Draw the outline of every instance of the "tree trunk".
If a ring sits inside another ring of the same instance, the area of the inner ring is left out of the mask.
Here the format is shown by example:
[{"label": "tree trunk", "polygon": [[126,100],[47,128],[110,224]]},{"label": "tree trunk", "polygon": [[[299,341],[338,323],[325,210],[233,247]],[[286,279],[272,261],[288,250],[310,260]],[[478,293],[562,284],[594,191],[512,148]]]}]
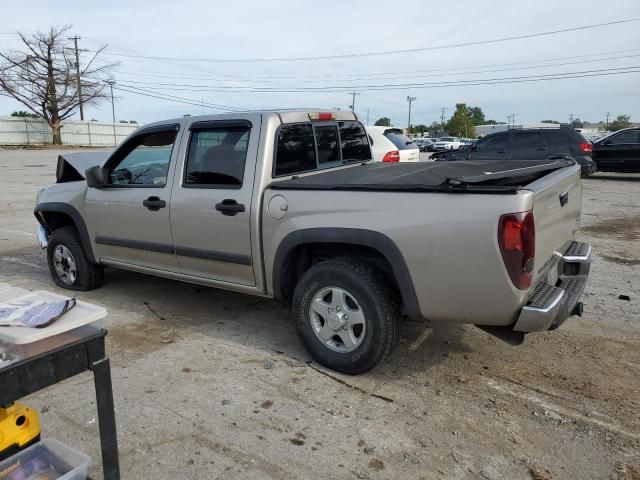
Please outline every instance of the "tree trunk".
[{"label": "tree trunk", "polygon": [[52,132],[53,141],[53,145],[62,145],[61,134],[61,126],[60,121],[51,121],[50,125]]}]

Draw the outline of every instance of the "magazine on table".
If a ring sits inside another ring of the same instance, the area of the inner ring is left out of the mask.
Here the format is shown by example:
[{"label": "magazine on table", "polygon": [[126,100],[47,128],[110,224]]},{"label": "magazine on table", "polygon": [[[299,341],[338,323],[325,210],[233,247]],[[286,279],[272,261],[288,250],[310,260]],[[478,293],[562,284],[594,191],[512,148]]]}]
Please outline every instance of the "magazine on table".
[{"label": "magazine on table", "polygon": [[0,327],[21,326],[35,328],[44,328],[56,321],[75,306],[76,302],[74,298],[54,302],[38,300],[17,300],[0,304]]}]

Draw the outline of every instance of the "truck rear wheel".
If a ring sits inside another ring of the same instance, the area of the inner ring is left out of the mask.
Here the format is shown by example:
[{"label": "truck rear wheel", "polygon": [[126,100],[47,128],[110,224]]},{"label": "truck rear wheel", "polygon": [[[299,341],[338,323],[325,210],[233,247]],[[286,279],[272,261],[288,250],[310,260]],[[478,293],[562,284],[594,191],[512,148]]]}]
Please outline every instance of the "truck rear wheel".
[{"label": "truck rear wheel", "polygon": [[367,262],[349,259],[333,259],[315,265],[302,276],[294,291],[292,309],[299,337],[313,358],[322,365],[347,374],[357,374],[367,372],[390,354],[398,339],[399,306],[384,276]]},{"label": "truck rear wheel", "polygon": [[92,263],[88,259],[81,245],[75,227],[63,227],[53,231],[49,239],[47,250],[47,259],[50,272],[54,282],[59,286],[66,289],[80,291],[87,291],[97,288],[103,284],[103,267]]}]

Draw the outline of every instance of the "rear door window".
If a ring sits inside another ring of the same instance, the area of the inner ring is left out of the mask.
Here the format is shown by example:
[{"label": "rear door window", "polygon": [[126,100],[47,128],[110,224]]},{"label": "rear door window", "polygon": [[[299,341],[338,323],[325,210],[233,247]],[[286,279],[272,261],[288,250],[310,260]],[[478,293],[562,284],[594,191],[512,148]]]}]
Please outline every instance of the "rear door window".
[{"label": "rear door window", "polygon": [[226,126],[197,129],[192,132],[188,151],[184,182],[184,187],[220,186],[238,187],[242,185],[250,128],[242,126]]},{"label": "rear door window", "polygon": [[513,147],[515,149],[532,149],[543,148],[547,146],[544,138],[541,132],[517,132],[514,134]]},{"label": "rear door window", "polygon": [[383,134],[400,150],[405,150],[414,149],[418,148],[414,141],[409,138],[403,134],[392,131],[388,131]]},{"label": "rear door window", "polygon": [[508,134],[500,134],[483,139],[478,141],[476,145],[478,150],[484,151],[485,150],[506,150],[508,146]]}]

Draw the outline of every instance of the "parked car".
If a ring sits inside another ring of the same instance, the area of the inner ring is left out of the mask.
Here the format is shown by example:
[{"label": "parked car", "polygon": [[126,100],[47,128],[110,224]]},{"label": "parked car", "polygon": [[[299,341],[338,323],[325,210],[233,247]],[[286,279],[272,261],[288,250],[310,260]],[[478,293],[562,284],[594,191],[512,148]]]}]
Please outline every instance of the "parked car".
[{"label": "parked car", "polygon": [[419,149],[416,143],[411,139],[403,134],[401,129],[389,127],[368,126],[366,130],[369,136],[374,160],[380,162],[417,162],[420,160],[419,155]]},{"label": "parked car", "polygon": [[425,152],[429,151],[429,147],[433,145],[435,143],[429,139],[425,138],[421,138],[423,139],[416,139],[415,142],[421,152]]},{"label": "parked car", "polygon": [[461,143],[460,139],[456,137],[442,137],[434,144],[434,151],[438,152],[441,151],[456,150],[460,147]]},{"label": "parked car", "polygon": [[640,173],[640,128],[637,127],[620,130],[594,142],[592,156],[597,166],[598,170],[606,172],[617,172]]},{"label": "parked car", "polygon": [[476,141],[465,149],[440,153],[436,154],[434,160],[537,160],[551,158],[559,156],[571,156],[581,167],[582,176],[591,175],[597,171],[597,166],[591,157],[592,145],[578,132],[569,128],[540,128],[538,129],[516,129],[490,134]]},{"label": "parked car", "polygon": [[118,148],[100,158],[82,153],[60,153],[55,183],[38,191],[35,209],[41,246],[47,249],[48,268],[55,284],[68,290],[90,290],[101,286],[104,266],[118,268],[275,299],[289,307],[300,339],[317,362],[350,375],[365,372],[389,355],[398,339],[401,314],[417,319],[481,325],[495,335],[517,336],[521,341],[525,333],[555,329],[571,315],[582,312],[581,296],[589,273],[591,246],[574,240],[581,212],[580,168],[571,160],[516,162],[405,163],[393,164],[373,162],[366,131],[353,112],[284,110],[179,118],[146,125],[135,131]]}]

